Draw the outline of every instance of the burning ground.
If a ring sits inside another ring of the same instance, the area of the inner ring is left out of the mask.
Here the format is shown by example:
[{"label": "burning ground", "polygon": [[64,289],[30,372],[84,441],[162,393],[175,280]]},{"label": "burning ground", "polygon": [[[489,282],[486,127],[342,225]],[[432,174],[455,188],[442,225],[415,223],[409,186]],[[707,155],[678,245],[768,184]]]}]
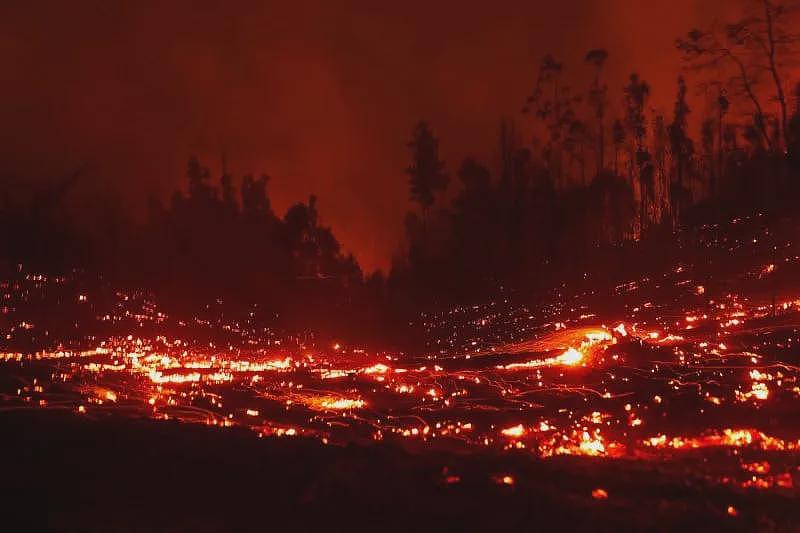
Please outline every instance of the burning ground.
[{"label": "burning ground", "polygon": [[[85,468],[118,487],[126,474],[146,485],[144,475],[118,463],[152,465],[152,484],[168,479],[179,493],[186,470],[225,472],[247,492],[254,486],[285,499],[275,525],[291,526],[291,512],[309,504],[352,519],[367,501],[389,507],[392,498],[417,507],[424,525],[514,528],[534,524],[558,525],[556,514],[580,510],[589,524],[677,527],[702,525],[709,517],[721,528],[788,528],[797,523],[800,445],[800,261],[792,227],[778,230],[755,217],[683,236],[696,252],[642,278],[555,291],[537,305],[522,305],[513,297],[421,315],[411,326],[424,332],[428,346],[406,352],[377,350],[340,339],[331,341],[277,330],[254,308],[247,316],[234,318],[213,305],[192,318],[162,312],[154,295],[93,288],[78,274],[56,279],[25,272],[3,283],[0,411],[13,435],[5,458],[17,484],[34,486],[22,466],[69,453],[79,458],[73,477]],[[246,468],[270,454],[308,464],[301,466],[276,465],[262,482]],[[63,465],[39,473],[51,500],[71,482]],[[184,509],[204,502],[154,488],[161,499],[175,498]],[[494,505],[475,512],[475,523],[460,516],[484,497]],[[65,508],[54,514],[82,522],[91,512]],[[235,523],[243,523],[253,510],[237,507]],[[271,475],[295,478],[284,491]],[[189,518],[173,519],[174,527],[197,527]],[[112,448],[102,446],[103,435],[114,435]],[[105,524],[116,522],[106,509]],[[346,492],[362,502],[347,502]]]}]

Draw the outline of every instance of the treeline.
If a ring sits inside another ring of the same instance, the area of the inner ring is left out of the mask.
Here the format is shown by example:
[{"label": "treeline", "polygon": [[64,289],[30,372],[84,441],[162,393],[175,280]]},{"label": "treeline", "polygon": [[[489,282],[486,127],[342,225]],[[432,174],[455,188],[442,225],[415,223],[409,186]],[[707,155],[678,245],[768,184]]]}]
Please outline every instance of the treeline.
[{"label": "treeline", "polygon": [[10,271],[21,267],[32,272],[62,273],[78,267],[115,285],[153,290],[164,304],[196,312],[210,303],[235,311],[257,303],[261,317],[270,316],[288,327],[323,329],[332,335],[341,334],[352,320],[364,314],[377,318],[380,313],[369,309],[380,289],[365,279],[353,255],[344,253],[332,230],[320,222],[316,196],[291,206],[281,218],[273,211],[268,193],[269,177],[246,175],[236,184],[233,176],[225,172],[215,181],[208,170],[194,157],[188,160],[185,192],[177,191],[166,204],[151,196],[143,224],[128,216],[115,195],[101,191],[78,206],[68,206],[67,193],[80,179],[80,173],[39,188],[5,187],[7,194],[0,202],[0,237],[4,244],[1,266]]},{"label": "treeline", "polygon": [[[681,226],[717,221],[741,214],[757,212],[777,215],[797,210],[800,187],[800,83],[788,91],[791,60],[797,59],[791,9],[770,0],[751,0],[745,18],[703,31],[694,30],[675,42],[687,65],[684,73],[677,78],[672,109],[664,113],[651,108],[651,86],[635,72],[631,74],[620,95],[610,95],[604,74],[609,54],[601,48],[586,53],[584,66],[591,73],[589,86],[576,90],[567,84],[564,65],[548,54],[539,65],[536,81],[518,119],[501,123],[498,142],[499,163],[494,170],[468,157],[454,169],[454,181],[440,156],[437,138],[424,121],[416,126],[410,144],[412,162],[407,171],[411,198],[420,208],[406,217],[408,249],[396,259],[390,280],[412,292],[417,287],[455,294],[500,286],[543,287],[587,273],[617,272],[626,268],[641,268],[640,262],[667,257],[674,249],[673,230]],[[689,132],[693,123],[699,124],[699,139]],[[454,193],[446,191],[452,181],[459,182]],[[535,131],[525,139],[520,131]],[[689,107],[692,92],[696,108]]]},{"label": "treeline", "polygon": [[340,245],[330,228],[320,223],[316,196],[294,205],[280,219],[273,211],[267,191],[268,176],[244,176],[237,191],[231,174],[223,173],[217,186],[210,183],[210,172],[193,157],[187,167],[187,193],[176,192],[166,207],[156,200],[151,200],[146,224],[135,240],[141,243],[133,258],[136,269],[158,285],[163,281],[175,286],[188,278],[191,282],[190,291],[206,285],[222,295],[267,297],[281,290],[297,289],[297,285],[330,286],[347,286],[361,283],[362,273],[354,257],[343,253]]},{"label": "treeline", "polygon": [[481,293],[496,294],[499,287],[530,289],[552,287],[564,281],[643,268],[642,262],[667,258],[674,250],[673,229],[756,212],[778,214],[796,211],[800,180],[800,84],[791,89],[787,67],[795,57],[792,12],[772,0],[750,0],[754,10],[743,19],[703,31],[693,30],[675,44],[686,61],[686,76],[677,77],[672,108],[665,113],[651,109],[651,86],[634,72],[619,95],[610,94],[604,72],[609,58],[605,49],[589,50],[582,68],[589,69],[590,83],[578,89],[569,86],[564,65],[548,54],[537,68],[535,82],[518,119],[504,121],[499,128],[496,162],[481,162],[469,157],[453,168],[440,159],[439,141],[424,121],[415,126],[410,143],[411,163],[406,170],[411,201],[419,207],[406,217],[407,247],[397,253],[390,272],[364,276],[352,255],[345,254],[331,229],[320,223],[315,196],[295,205],[281,217],[271,209],[267,176],[235,178],[224,171],[216,180],[195,157],[188,162],[185,192],[176,192],[168,203],[150,200],[145,223],[133,223],[111,194],[89,204],[77,217],[68,215],[64,198],[80,177],[80,172],[37,190],[4,185],[0,199],[0,236],[6,268],[22,262],[29,270],[62,271],[77,266],[98,272],[113,282],[151,288],[187,306],[216,299],[260,304],[264,309],[319,323],[380,318],[380,308],[398,314],[438,301],[447,302]]},{"label": "treeline", "polygon": [[145,224],[135,224],[115,201],[115,195],[98,194],[80,207],[91,206],[85,216],[71,216],[63,196],[80,178],[80,173],[30,193],[8,195],[2,209],[5,250],[4,257],[26,262],[29,268],[48,270],[67,269],[77,265],[99,267],[111,277],[116,274],[162,284],[180,285],[185,279],[198,287],[217,287],[224,293],[241,285],[241,279],[254,280],[247,288],[248,292],[291,278],[301,280],[335,280],[343,285],[361,282],[362,273],[354,257],[343,252],[331,229],[320,223],[315,196],[291,206],[281,218],[274,213],[267,191],[268,176],[244,176],[238,189],[231,175],[224,172],[216,184],[212,182],[209,170],[193,157],[188,160],[186,192],[176,191],[166,205],[153,195],[148,200]]}]

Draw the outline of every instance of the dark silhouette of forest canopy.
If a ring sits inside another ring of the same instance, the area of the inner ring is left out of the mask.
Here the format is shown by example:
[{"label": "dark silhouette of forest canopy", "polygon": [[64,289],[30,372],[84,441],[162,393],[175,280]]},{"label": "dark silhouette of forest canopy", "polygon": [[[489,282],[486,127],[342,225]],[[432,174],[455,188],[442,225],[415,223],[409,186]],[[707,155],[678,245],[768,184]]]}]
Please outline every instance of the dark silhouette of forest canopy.
[{"label": "dark silhouette of forest canopy", "polygon": [[671,249],[673,230],[757,212],[775,216],[796,215],[800,178],[800,83],[791,84],[791,67],[797,56],[796,13],[775,0],[753,0],[744,17],[703,29],[691,29],[674,43],[686,66],[675,75],[674,104],[669,113],[656,112],[649,103],[654,89],[636,72],[630,74],[621,94],[611,94],[604,70],[613,57],[601,47],[587,51],[583,64],[569,67],[589,71],[588,86],[570,86],[567,65],[546,54],[534,71],[531,91],[518,116],[500,122],[496,148],[499,166],[468,157],[457,163],[442,159],[434,125],[421,121],[412,128],[409,142],[408,197],[413,207],[405,219],[406,245],[398,250],[390,271],[364,275],[353,255],[344,252],[332,229],[320,220],[316,195],[292,206],[281,216],[271,208],[268,175],[215,176],[195,157],[188,159],[185,188],[166,202],[151,197],[144,223],[127,218],[112,194],[77,215],[66,208],[66,198],[81,179],[80,171],[38,188],[5,181],[0,199],[4,267],[57,272],[77,267],[96,272],[117,283],[148,287],[187,302],[221,298],[285,309],[289,300],[309,313],[332,314],[366,303],[395,308],[470,296],[503,288],[534,289],[562,282],[571,275],[627,264],[634,250]]}]

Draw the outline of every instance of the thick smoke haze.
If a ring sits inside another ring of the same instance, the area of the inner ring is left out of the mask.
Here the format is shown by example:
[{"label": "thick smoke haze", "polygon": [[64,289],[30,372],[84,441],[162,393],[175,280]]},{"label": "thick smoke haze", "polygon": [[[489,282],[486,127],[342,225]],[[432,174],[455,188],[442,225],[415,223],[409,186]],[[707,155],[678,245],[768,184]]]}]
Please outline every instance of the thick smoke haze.
[{"label": "thick smoke haze", "polygon": [[0,175],[24,181],[61,176],[88,162],[87,179],[120,190],[130,208],[141,213],[147,193],[167,194],[184,185],[186,158],[197,154],[218,176],[223,152],[234,175],[268,173],[271,177],[270,194],[277,213],[312,193],[319,195],[321,216],[366,270],[386,268],[403,239],[403,215],[410,207],[404,170],[408,163],[407,141],[416,120],[427,119],[438,136],[451,176],[468,153],[492,165],[499,119],[517,118],[535,78],[538,61],[549,51],[562,59],[578,84],[587,78],[582,59],[588,48],[605,47],[610,51],[608,77],[614,99],[627,74],[634,69],[653,85],[653,106],[669,111],[681,62],[672,42],[691,28],[725,16],[723,0],[597,0],[502,2],[339,2],[321,1],[267,2],[223,1],[155,2],[57,1],[5,1],[0,8]]}]

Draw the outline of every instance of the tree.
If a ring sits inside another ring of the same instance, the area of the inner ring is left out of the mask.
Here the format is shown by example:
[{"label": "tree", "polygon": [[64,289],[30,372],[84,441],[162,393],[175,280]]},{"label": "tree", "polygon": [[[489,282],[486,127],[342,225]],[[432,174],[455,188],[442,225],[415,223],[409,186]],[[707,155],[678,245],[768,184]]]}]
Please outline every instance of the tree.
[{"label": "tree", "polygon": [[789,144],[788,148],[790,157],[794,163],[794,165],[800,167],[800,82],[795,87],[794,91],[795,107],[789,125]]},{"label": "tree", "polygon": [[521,141],[517,130],[513,121],[503,119],[500,123],[498,145],[501,166],[499,179],[501,191],[507,195],[512,194],[512,185],[516,180],[517,165],[515,163],[515,155],[520,148]]},{"label": "tree", "polygon": [[658,114],[654,120],[653,133],[653,143],[654,161],[658,186],[657,199],[658,197],[656,219],[659,222],[663,222],[663,218],[669,211],[669,176],[666,170],[666,166],[669,138],[668,129],[663,115]]},{"label": "tree", "polygon": [[644,113],[645,104],[650,92],[650,88],[648,84],[639,77],[638,73],[632,73],[629,78],[629,82],[624,91],[625,95],[624,100],[626,113],[625,118],[627,127],[634,137],[636,150],[641,150],[644,145],[644,140],[646,133],[646,119]]},{"label": "tree", "polygon": [[[717,99],[718,123],[718,130],[717,134],[718,150],[717,179],[721,179],[725,169],[725,147],[724,143],[725,125],[725,117],[729,111],[730,103],[727,96],[727,92],[721,87]],[[716,185],[716,180],[712,187],[712,194],[717,194]]]},{"label": "tree", "polygon": [[564,144],[570,142],[570,130],[576,121],[574,105],[582,99],[578,96],[571,96],[569,87],[562,85],[560,81],[563,70],[563,64],[558,62],[553,56],[548,54],[541,61],[533,92],[527,99],[527,105],[522,109],[523,113],[527,113],[532,110],[536,118],[541,121],[548,135],[548,139],[543,151],[548,169],[556,184],[562,184],[564,176],[562,157],[564,148],[571,149]]},{"label": "tree", "polygon": [[[692,68],[699,69],[729,67],[734,71],[729,84],[749,100],[753,107],[753,127],[771,152],[789,143],[788,123],[788,106],[784,85],[787,77],[784,70],[796,52],[795,47],[798,36],[787,29],[793,25],[788,21],[792,11],[785,3],[772,0],[749,0],[751,8],[744,17],[733,22],[704,31],[695,29],[689,32],[686,38],[679,39],[675,42]],[[777,127],[774,136],[767,129],[768,118],[759,95],[757,85],[762,72],[767,72],[773,84],[773,98],[778,107]]]},{"label": "tree", "polygon": [[676,179],[671,188],[671,203],[673,210],[673,224],[677,223],[682,208],[686,198],[687,190],[684,184],[684,178],[689,161],[694,152],[694,145],[687,132],[690,109],[686,100],[687,87],[684,79],[681,75],[678,79],[678,90],[674,110],[673,120],[668,129],[671,151]]},{"label": "tree", "polygon": [[594,112],[595,118],[597,122],[597,176],[601,173],[605,166],[604,158],[605,154],[605,127],[604,120],[607,101],[607,86],[603,83],[601,79],[603,68],[608,57],[608,52],[604,49],[593,49],[588,52],[585,57],[585,62],[595,68],[595,74],[589,94],[589,102]]},{"label": "tree", "polygon": [[653,199],[653,178],[654,174],[651,156],[645,145],[646,127],[646,118],[644,112],[646,101],[650,92],[650,86],[639,77],[638,73],[632,73],[629,78],[629,84],[624,88],[625,118],[625,125],[630,132],[635,142],[631,149],[631,157],[629,163],[629,180],[633,182],[633,164],[636,163],[636,174],[639,181],[640,197],[640,229],[644,230],[647,218],[646,214],[648,201]]},{"label": "tree", "polygon": [[578,163],[580,170],[580,185],[587,185],[585,167],[586,169],[586,158],[584,152],[584,147],[592,141],[592,136],[586,124],[581,120],[576,119],[570,123],[563,143],[566,150],[572,160]]},{"label": "tree", "polygon": [[223,171],[220,181],[223,203],[229,211],[236,211],[237,207],[236,196],[236,191],[233,183],[233,179],[231,174],[225,171]]},{"label": "tree", "polygon": [[769,0],[760,0],[763,11],[763,17],[754,17],[750,19],[749,24],[744,21],[740,23],[742,32],[739,37],[746,42],[752,40],[752,44],[759,48],[767,60],[767,67],[775,87],[775,98],[778,103],[780,112],[780,132],[782,136],[785,148],[789,146],[788,115],[784,86],[782,69],[783,65],[778,55],[782,53],[788,53],[790,47],[797,39],[796,35],[788,33],[785,27],[787,15],[789,11],[786,5]]},{"label": "tree", "polygon": [[619,176],[619,155],[625,142],[625,129],[621,120],[617,119],[614,123],[612,129],[612,136],[615,149],[614,168],[614,174]]},{"label": "tree", "polygon": [[210,173],[208,168],[202,166],[197,158],[193,156],[189,159],[187,167],[187,174],[189,185],[189,198],[195,200],[210,200],[215,192],[208,184]]},{"label": "tree", "polygon": [[270,177],[263,173],[256,181],[251,174],[243,177],[241,188],[242,206],[244,214],[248,216],[261,215],[265,215],[272,216],[272,212],[269,198],[267,195],[267,185]]},{"label": "tree", "polygon": [[435,194],[446,189],[448,182],[448,177],[444,169],[444,164],[439,158],[439,145],[427,123],[419,122],[414,130],[412,140],[408,145],[412,152],[412,164],[405,170],[409,177],[409,184],[411,195],[411,200],[419,204],[421,209],[424,227],[426,222],[428,210],[434,204]]},{"label": "tree", "polygon": [[480,197],[488,192],[490,185],[490,175],[488,170],[471,158],[466,158],[462,163],[458,175],[462,182],[464,187],[462,192],[458,197],[462,199],[470,198],[475,196]]},{"label": "tree", "polygon": [[307,203],[299,202],[288,209],[283,222],[286,235],[295,260],[297,273],[301,277],[310,278],[322,276],[320,265],[320,228],[318,228],[318,216],[316,204],[317,197],[311,194]]},{"label": "tree", "polygon": [[490,273],[493,256],[493,246],[496,242],[497,228],[497,207],[494,201],[495,195],[492,188],[489,170],[471,158],[465,158],[459,169],[458,176],[463,186],[453,203],[454,210],[453,219],[454,240],[453,245],[463,273],[468,277],[476,278]]},{"label": "tree", "polygon": [[605,172],[595,178],[590,187],[593,196],[597,201],[593,203],[593,208],[598,211],[596,217],[602,223],[597,225],[601,234],[602,241],[614,244],[620,244],[630,235],[636,211],[635,201],[631,187],[624,178]]},{"label": "tree", "polygon": [[709,186],[709,192],[712,196],[715,191],[715,175],[716,171],[714,167],[714,155],[715,135],[716,125],[714,119],[710,118],[705,118],[701,124],[701,135],[700,135],[702,151],[702,161],[705,172],[708,176]]}]

